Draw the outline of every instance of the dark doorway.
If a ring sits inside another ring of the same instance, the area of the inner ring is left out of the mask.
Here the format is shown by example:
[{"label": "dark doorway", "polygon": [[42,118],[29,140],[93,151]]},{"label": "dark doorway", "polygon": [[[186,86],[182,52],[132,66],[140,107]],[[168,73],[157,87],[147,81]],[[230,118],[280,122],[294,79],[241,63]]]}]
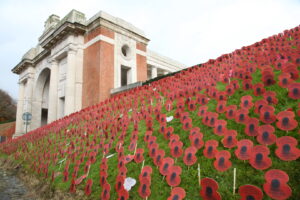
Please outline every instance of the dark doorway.
[{"label": "dark doorway", "polygon": [[129,76],[130,68],[129,68],[125,66],[121,66],[121,86],[124,86],[128,84],[129,82]]},{"label": "dark doorway", "polygon": [[43,107],[41,115],[41,126],[43,126],[47,124],[48,118],[48,109],[44,109]]}]

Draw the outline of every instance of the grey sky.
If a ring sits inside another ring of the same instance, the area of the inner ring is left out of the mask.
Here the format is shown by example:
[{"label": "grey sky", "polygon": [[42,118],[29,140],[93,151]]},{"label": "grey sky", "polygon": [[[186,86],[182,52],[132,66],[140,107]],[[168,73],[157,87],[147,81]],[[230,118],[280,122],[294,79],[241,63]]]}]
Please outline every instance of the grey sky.
[{"label": "grey sky", "polygon": [[157,52],[181,62],[189,66],[205,62],[211,58],[215,58],[223,54],[253,43],[272,35],[297,26],[300,22],[300,0],[294,0],[181,0],[83,0],[5,0],[0,0],[0,18],[1,22],[0,41],[0,87],[16,98],[18,94],[18,76],[10,71],[20,61],[23,54],[30,48],[36,46],[38,38],[42,33],[45,20],[52,14],[57,14],[62,18],[73,8],[86,14],[87,19],[91,17],[100,10],[106,11],[112,15],[123,19],[142,29],[151,40],[148,47]]}]

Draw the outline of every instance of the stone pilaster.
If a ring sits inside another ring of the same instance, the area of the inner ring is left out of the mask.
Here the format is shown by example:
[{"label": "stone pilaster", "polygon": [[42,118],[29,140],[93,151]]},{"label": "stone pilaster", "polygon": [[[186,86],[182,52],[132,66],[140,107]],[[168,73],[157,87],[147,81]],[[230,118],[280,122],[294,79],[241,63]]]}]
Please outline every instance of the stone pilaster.
[{"label": "stone pilaster", "polygon": [[151,78],[156,78],[157,76],[157,68],[153,66],[151,66],[151,70],[152,70],[151,74]]},{"label": "stone pilaster", "polygon": [[50,61],[51,63],[50,83],[49,90],[49,96],[48,119],[48,123],[50,123],[56,120],[57,118],[57,113],[58,95],[58,62],[54,59]]},{"label": "stone pilaster", "polygon": [[65,98],[65,115],[68,115],[75,111],[75,87],[76,69],[76,65],[75,61],[76,57],[76,52],[74,49],[70,48],[68,52],[67,59],[67,75],[66,79]]},{"label": "stone pilaster", "polygon": [[24,97],[24,93],[25,87],[24,82],[19,82],[19,93],[17,106],[16,123],[16,131],[13,137],[17,137],[22,135],[24,133],[23,129],[24,129],[23,121],[22,117],[23,113]]}]

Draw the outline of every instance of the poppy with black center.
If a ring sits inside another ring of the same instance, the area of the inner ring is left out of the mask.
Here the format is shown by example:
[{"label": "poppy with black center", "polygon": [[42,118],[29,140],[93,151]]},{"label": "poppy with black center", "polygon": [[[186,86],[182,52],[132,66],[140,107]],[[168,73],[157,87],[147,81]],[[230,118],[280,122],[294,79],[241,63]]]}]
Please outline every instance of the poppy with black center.
[{"label": "poppy with black center", "polygon": [[196,101],[192,99],[189,103],[188,106],[189,111],[193,111],[197,108],[196,105]]},{"label": "poppy with black center", "polygon": [[154,143],[150,146],[149,151],[149,156],[152,158],[154,158],[157,152],[158,148],[158,144],[156,143]]},{"label": "poppy with black center", "polygon": [[205,149],[203,150],[203,154],[206,158],[210,158],[210,159],[214,158],[217,151],[218,143],[218,141],[214,140],[210,140],[206,141],[205,145]]},{"label": "poppy with black center", "polygon": [[257,115],[258,114],[260,113],[260,109],[265,105],[268,105],[268,102],[266,100],[262,99],[257,101],[256,101],[254,105],[255,108],[254,111]]},{"label": "poppy with black center", "polygon": [[218,152],[215,155],[216,160],[215,160],[213,164],[215,168],[219,171],[224,171],[228,170],[231,166],[232,164],[230,160],[229,160],[231,156],[229,151],[223,150]]},{"label": "poppy with black center", "polygon": [[231,84],[229,85],[227,85],[225,90],[227,95],[230,96],[232,96],[234,94],[235,90],[234,86]]},{"label": "poppy with black center", "polygon": [[100,174],[100,186],[103,186],[107,181],[106,182],[107,176],[108,176],[106,171],[101,171]]},{"label": "poppy with black center", "polygon": [[276,116],[274,115],[275,109],[274,107],[269,105],[267,105],[263,106],[260,110],[260,115],[259,119],[264,123],[269,124],[273,123],[276,119]]},{"label": "poppy with black center", "polygon": [[248,119],[249,118],[248,113],[249,113],[248,109],[242,108],[238,110],[236,110],[235,115],[235,120],[236,122],[241,124],[245,124],[245,123]]},{"label": "poppy with black center", "polygon": [[245,129],[244,130],[246,135],[250,136],[254,137],[252,136],[257,136],[258,134],[257,130],[258,128],[259,120],[255,118],[250,118],[246,121],[245,125]]},{"label": "poppy with black center", "polygon": [[294,119],[295,115],[293,111],[282,111],[277,114],[276,117],[278,121],[276,123],[277,128],[284,131],[289,131],[293,130],[298,126],[298,122]]},{"label": "poppy with black center", "polygon": [[139,176],[139,179],[141,182],[142,178],[146,178],[149,177],[150,179],[152,172],[152,168],[149,166],[144,166]]},{"label": "poppy with black center", "polygon": [[138,148],[136,151],[136,153],[134,157],[135,162],[137,163],[141,163],[144,159],[143,152],[144,154],[144,149],[142,148]]},{"label": "poppy with black center", "polygon": [[235,113],[237,109],[237,106],[235,105],[230,105],[225,109],[226,111],[226,118],[229,119],[233,119],[235,117]]},{"label": "poppy with black center", "polygon": [[72,193],[76,193],[76,186],[75,181],[76,180],[72,179],[70,186],[69,192]]},{"label": "poppy with black center", "polygon": [[235,80],[231,81],[231,83],[233,86],[235,90],[239,89],[239,84],[238,80]]},{"label": "poppy with black center", "polygon": [[127,200],[129,198],[129,194],[127,190],[124,188],[123,188],[119,191],[118,192],[118,200]]},{"label": "poppy with black center", "polygon": [[170,138],[170,140],[168,144],[169,148],[171,149],[172,148],[172,144],[177,141],[180,141],[180,139],[179,135],[175,134],[173,134]]},{"label": "poppy with black center", "polygon": [[289,84],[287,88],[288,88],[289,91],[288,96],[293,99],[297,100],[300,99],[300,83],[298,82],[293,83]]},{"label": "poppy with black center", "polygon": [[198,104],[202,105],[206,105],[208,103],[208,99],[207,99],[206,95],[202,94],[198,94],[196,98]]},{"label": "poppy with black center", "polygon": [[171,155],[176,158],[180,157],[181,156],[183,152],[182,148],[183,144],[181,141],[176,141],[172,143],[171,148]]},{"label": "poppy with black center", "polygon": [[289,73],[291,77],[291,79],[296,80],[299,78],[299,72],[297,68],[297,65],[294,65],[290,63],[288,63],[283,69],[282,71],[285,73]]},{"label": "poppy with black center", "polygon": [[207,106],[201,106],[199,107],[198,116],[204,116],[205,115],[208,108]]},{"label": "poppy with black center", "polygon": [[162,162],[162,158],[163,159],[165,155],[165,151],[163,149],[159,149],[156,154],[154,158],[153,157],[153,161],[156,166],[160,166]]},{"label": "poppy with black center", "polygon": [[169,170],[169,169],[172,165],[173,167],[174,161],[172,158],[168,157],[162,159],[162,163],[159,167],[159,170],[162,175],[165,176],[168,174]]},{"label": "poppy with black center", "polygon": [[248,90],[252,89],[253,85],[252,87],[252,80],[246,79],[247,80],[243,80],[242,84],[243,86],[243,90]]},{"label": "poppy with black center", "polygon": [[263,84],[261,83],[256,83],[258,84],[254,84],[253,87],[253,94],[256,96],[260,96],[264,94],[265,93],[265,89]]},{"label": "poppy with black center", "polygon": [[212,199],[215,200],[221,200],[221,197],[217,190],[218,190],[218,184],[214,179],[208,178],[203,178],[200,183],[201,185],[200,195],[203,199],[208,200]]},{"label": "poppy with black center", "polygon": [[88,197],[91,193],[92,191],[93,180],[92,179],[88,179],[85,187],[85,193]]},{"label": "poppy with black center", "polygon": [[227,101],[219,101],[217,105],[216,110],[218,113],[224,113],[226,108]]},{"label": "poppy with black center", "polygon": [[237,142],[236,135],[237,137],[237,132],[234,130],[227,130],[225,134],[223,139],[222,140],[223,146],[226,148],[232,148],[236,146]]},{"label": "poppy with black center", "polygon": [[195,127],[190,130],[190,133],[189,138],[192,134],[193,135],[197,133],[200,133],[200,128],[199,127]]},{"label": "poppy with black center", "polygon": [[169,168],[169,173],[167,175],[166,180],[169,186],[175,187],[179,185],[181,181],[180,175],[182,171],[181,167],[179,166],[172,166],[170,167]]},{"label": "poppy with black center", "polygon": [[275,84],[276,82],[274,79],[274,73],[269,71],[263,71],[262,74],[262,82],[263,82],[265,86],[269,86]]},{"label": "poppy with black center", "polygon": [[146,177],[148,178],[142,178],[140,181],[140,185],[138,189],[138,194],[139,192],[140,197],[144,198],[142,199],[149,197],[151,193],[150,186],[151,184],[150,177]]},{"label": "poppy with black center", "polygon": [[268,156],[270,152],[268,148],[268,147],[261,145],[257,145],[252,148],[252,150],[249,161],[250,165],[254,168],[259,170],[263,170],[268,168],[271,167],[272,163],[272,161]]},{"label": "poppy with black center", "polygon": [[225,134],[227,130],[227,121],[223,120],[217,120],[215,124],[214,131],[215,134],[220,136]]},{"label": "poppy with black center", "polygon": [[244,186],[240,186],[239,189],[238,193],[240,194],[241,198],[240,200],[262,200],[263,198],[263,193],[260,188],[257,187],[252,185],[242,185]]},{"label": "poppy with black center", "polygon": [[243,139],[237,142],[237,149],[235,151],[235,155],[236,155],[238,159],[242,160],[246,160],[250,159],[251,151],[252,151],[253,143],[251,140],[247,139]]},{"label": "poppy with black center", "polygon": [[248,95],[244,96],[241,98],[241,100],[240,107],[243,108],[248,109],[252,108],[253,105],[252,100],[252,96]]},{"label": "poppy with black center", "polygon": [[202,141],[203,135],[203,134],[199,132],[200,133],[196,133],[193,135],[189,135],[190,143],[191,141],[191,146],[195,147],[197,149],[203,148],[202,147],[204,144],[203,139]]},{"label": "poppy with black center", "polygon": [[123,186],[125,179],[123,176],[118,175],[116,178],[115,190],[118,192],[125,187],[123,187]]},{"label": "poppy with black center", "polygon": [[227,99],[226,92],[224,91],[218,91],[216,99],[219,101],[226,101]]},{"label": "poppy with black center", "polygon": [[[213,112],[207,112],[205,117],[204,119],[205,119],[205,124],[203,121],[204,124],[210,127],[214,127],[215,125],[215,123],[218,117],[218,114]],[[206,118],[207,117],[208,119],[207,122],[205,118]]]},{"label": "poppy with black center", "polygon": [[276,104],[278,103],[278,99],[276,97],[276,92],[270,91],[266,91],[263,95],[264,99],[269,103],[267,104]]},{"label": "poppy with black center", "polygon": [[187,119],[183,120],[182,124],[183,128],[183,130],[187,130],[186,131],[191,129],[192,127],[192,119],[188,117],[189,118],[185,118]]},{"label": "poppy with black center", "polygon": [[287,88],[289,84],[293,82],[292,78],[291,80],[291,75],[288,73],[281,73],[278,77],[279,81],[278,85],[283,88]]},{"label": "poppy with black center", "polygon": [[105,183],[102,187],[101,199],[104,200],[109,200],[110,198],[110,192],[111,188],[109,183]]},{"label": "poppy with black center", "polygon": [[277,149],[275,151],[276,156],[280,158],[281,160],[288,161],[297,160],[300,156],[300,151],[297,147],[298,142],[294,137],[288,136],[284,136],[279,138],[276,140]]},{"label": "poppy with black center", "polygon": [[271,125],[267,124],[268,125],[263,125],[259,127],[258,128],[258,133],[257,140],[260,144],[265,145],[271,145],[275,143],[276,139],[276,135],[272,133],[276,132],[275,131],[275,128]]},{"label": "poppy with black center", "polygon": [[171,196],[169,196],[167,200],[181,200],[185,198],[186,194],[185,190],[183,188],[179,187],[174,187],[173,189],[172,187]]},{"label": "poppy with black center", "polygon": [[197,156],[196,158],[195,154],[197,151],[197,149],[195,147],[191,146],[187,148],[186,147],[186,151],[185,149],[183,160],[186,165],[189,166],[193,165],[197,160]]},{"label": "poppy with black center", "polygon": [[164,138],[167,140],[169,140],[173,133],[174,129],[173,127],[169,126],[168,128],[167,126],[165,133],[164,134]]},{"label": "poppy with black center", "polygon": [[291,188],[289,187],[287,183],[289,179],[288,175],[284,171],[276,169],[274,169],[267,171],[265,174],[265,178],[266,182],[264,183],[263,188],[266,194],[273,199],[278,199],[282,200],[287,199],[291,196],[292,192]]}]

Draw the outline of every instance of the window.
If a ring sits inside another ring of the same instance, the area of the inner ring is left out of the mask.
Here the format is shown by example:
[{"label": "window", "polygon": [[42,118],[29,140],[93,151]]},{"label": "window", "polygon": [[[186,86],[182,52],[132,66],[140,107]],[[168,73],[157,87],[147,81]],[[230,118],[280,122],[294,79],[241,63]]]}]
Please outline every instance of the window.
[{"label": "window", "polygon": [[121,66],[121,86],[124,86],[131,83],[130,76],[131,78],[130,73],[130,68],[125,66]]}]

